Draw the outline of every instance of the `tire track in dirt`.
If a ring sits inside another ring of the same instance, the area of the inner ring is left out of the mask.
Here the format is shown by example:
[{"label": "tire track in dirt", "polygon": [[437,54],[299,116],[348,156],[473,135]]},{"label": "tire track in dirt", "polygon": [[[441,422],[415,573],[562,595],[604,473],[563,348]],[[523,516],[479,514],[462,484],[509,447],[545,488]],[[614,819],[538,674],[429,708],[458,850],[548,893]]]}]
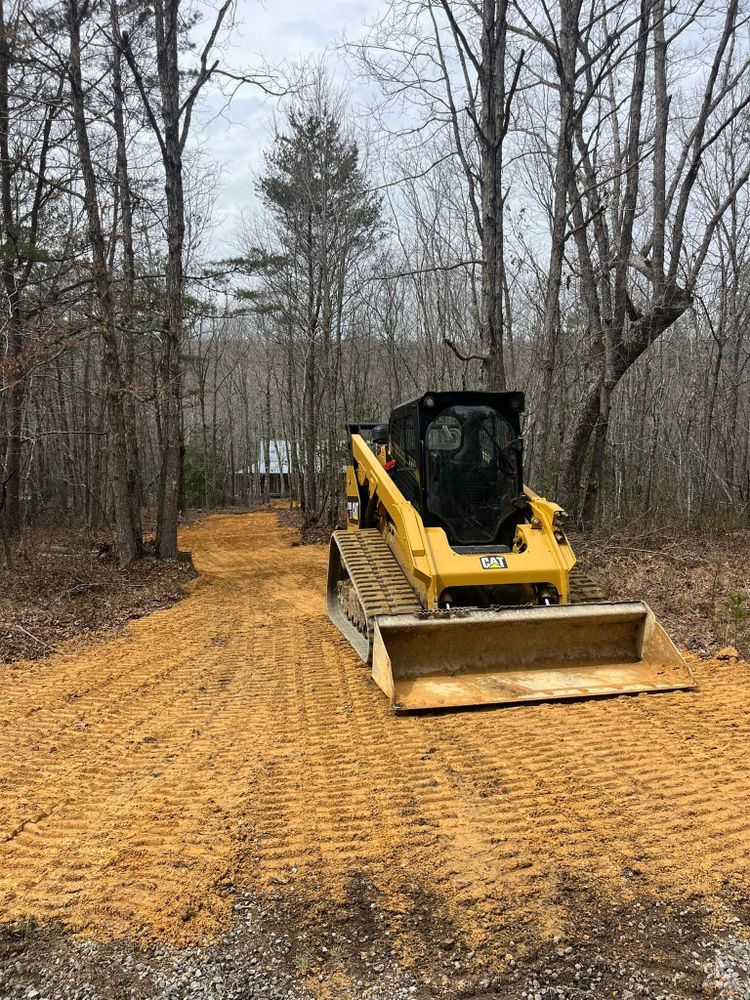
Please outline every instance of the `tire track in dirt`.
[{"label": "tire track in dirt", "polygon": [[4,919],[59,919],[73,929],[102,938],[138,933],[184,941],[219,932],[231,915],[230,883],[262,893],[284,891],[345,902],[352,881],[366,879],[380,895],[383,907],[400,914],[416,892],[429,893],[478,942],[486,932],[528,924],[537,933],[559,933],[566,920],[565,881],[578,878],[613,898],[711,896],[728,884],[747,891],[750,877],[750,665],[696,661],[699,692],[395,718],[362,666],[324,615],[326,548],[294,546],[294,532],[279,526],[273,513],[213,517],[182,532],[201,574],[183,602],[136,622],[112,641],[45,661],[0,668],[0,899]]}]

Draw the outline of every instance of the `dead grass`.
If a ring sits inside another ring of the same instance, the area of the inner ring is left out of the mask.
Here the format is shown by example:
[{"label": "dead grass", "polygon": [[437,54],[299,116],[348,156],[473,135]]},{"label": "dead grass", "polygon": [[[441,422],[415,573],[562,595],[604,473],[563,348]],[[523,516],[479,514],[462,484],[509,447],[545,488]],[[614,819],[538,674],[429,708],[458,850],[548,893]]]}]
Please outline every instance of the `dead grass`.
[{"label": "dead grass", "polygon": [[275,509],[280,522],[285,526],[293,528],[299,532],[300,544],[308,545],[329,544],[332,529],[325,522],[311,523],[306,523],[304,514],[299,507],[290,508],[285,506],[278,505]]},{"label": "dead grass", "polygon": [[189,563],[165,563],[151,557],[143,559],[124,572],[120,570],[111,551],[75,531],[46,528],[36,531],[25,544],[24,551],[16,556],[14,569],[3,567],[0,571],[0,662],[35,659],[49,655],[63,643],[78,638],[89,640],[119,627],[131,620],[172,604],[182,596],[184,585],[196,574]]},{"label": "dead grass", "polygon": [[669,537],[660,532],[644,532],[626,531],[615,536],[599,533],[589,536],[573,536],[571,540],[582,567],[600,583],[610,599],[644,599],[650,604],[675,641],[700,655],[712,655],[727,645],[734,646],[746,657],[750,654],[750,529],[739,529],[722,533],[708,533],[686,537]]}]

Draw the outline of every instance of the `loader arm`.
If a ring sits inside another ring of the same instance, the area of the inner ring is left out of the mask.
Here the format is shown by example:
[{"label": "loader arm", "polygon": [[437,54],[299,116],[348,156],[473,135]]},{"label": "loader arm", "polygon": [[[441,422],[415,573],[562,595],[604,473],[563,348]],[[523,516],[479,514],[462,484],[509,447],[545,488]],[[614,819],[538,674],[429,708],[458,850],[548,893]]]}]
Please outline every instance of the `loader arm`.
[{"label": "loader arm", "polygon": [[370,499],[377,498],[393,524],[408,564],[405,569],[424,583],[428,591],[436,577],[436,570],[428,545],[422,521],[411,503],[403,496],[378,458],[361,435],[353,434],[351,440],[351,450],[355,465],[355,474],[359,485],[363,487]]}]

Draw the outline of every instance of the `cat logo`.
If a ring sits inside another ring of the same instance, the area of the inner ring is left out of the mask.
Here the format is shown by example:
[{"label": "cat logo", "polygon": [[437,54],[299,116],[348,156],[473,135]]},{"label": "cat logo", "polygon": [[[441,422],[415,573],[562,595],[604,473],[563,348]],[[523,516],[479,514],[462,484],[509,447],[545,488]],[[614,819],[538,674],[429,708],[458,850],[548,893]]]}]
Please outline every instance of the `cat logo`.
[{"label": "cat logo", "polygon": [[487,570],[498,569],[503,569],[507,568],[507,561],[503,556],[497,555],[490,556],[483,556],[480,558],[480,562],[483,569]]}]

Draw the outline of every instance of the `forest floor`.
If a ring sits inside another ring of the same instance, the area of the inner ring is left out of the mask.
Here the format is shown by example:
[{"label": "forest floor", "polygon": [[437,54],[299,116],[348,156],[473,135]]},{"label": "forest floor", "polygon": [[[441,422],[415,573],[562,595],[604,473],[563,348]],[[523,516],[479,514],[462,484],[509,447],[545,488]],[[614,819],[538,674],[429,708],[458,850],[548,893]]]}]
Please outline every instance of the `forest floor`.
[{"label": "forest floor", "polygon": [[[214,516],[182,530],[199,574],[182,601],[130,623],[107,641],[0,668],[0,997],[37,999],[186,997],[384,1000],[434,996],[483,1000],[750,998],[750,664],[731,654],[691,659],[697,691],[510,708],[396,716],[324,612],[326,547],[298,545],[298,533],[270,511],[240,516]],[[729,628],[712,633],[710,649],[734,635]],[[741,573],[726,592],[745,585]]]},{"label": "forest floor", "polygon": [[611,599],[645,599],[677,643],[701,656],[713,655],[726,646],[735,646],[746,659],[750,659],[750,528],[699,533],[692,535],[674,534],[665,529],[642,533],[631,526],[618,526],[616,535],[600,533],[571,539],[580,563],[600,584]]},{"label": "forest floor", "polygon": [[140,560],[124,572],[120,571],[110,545],[106,542],[98,543],[80,532],[45,525],[34,529],[21,551],[14,555],[14,565],[0,567],[0,663],[45,657],[62,648],[70,648],[111,636],[113,628],[121,627],[129,621],[172,604],[183,596],[187,582],[196,575],[189,562],[167,563],[150,557]]}]

